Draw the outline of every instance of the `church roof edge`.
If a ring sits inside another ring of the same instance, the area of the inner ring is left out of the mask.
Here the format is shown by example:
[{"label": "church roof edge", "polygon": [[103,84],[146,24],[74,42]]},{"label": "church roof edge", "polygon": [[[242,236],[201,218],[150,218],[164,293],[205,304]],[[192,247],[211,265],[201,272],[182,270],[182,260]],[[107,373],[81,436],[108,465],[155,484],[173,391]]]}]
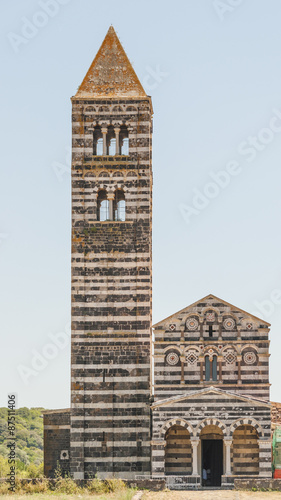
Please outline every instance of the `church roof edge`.
[{"label": "church roof edge", "polygon": [[167,317],[152,325],[152,328],[155,328],[165,321],[166,321],[171,318],[172,318],[176,315],[181,313],[185,311],[185,310],[194,306],[198,303],[210,298],[212,298],[219,301],[224,304],[232,308],[234,308],[244,314],[255,319],[268,326],[270,328],[271,324],[260,318],[226,301],[222,299],[221,299],[213,294],[208,294],[208,295],[200,299],[189,305]]}]

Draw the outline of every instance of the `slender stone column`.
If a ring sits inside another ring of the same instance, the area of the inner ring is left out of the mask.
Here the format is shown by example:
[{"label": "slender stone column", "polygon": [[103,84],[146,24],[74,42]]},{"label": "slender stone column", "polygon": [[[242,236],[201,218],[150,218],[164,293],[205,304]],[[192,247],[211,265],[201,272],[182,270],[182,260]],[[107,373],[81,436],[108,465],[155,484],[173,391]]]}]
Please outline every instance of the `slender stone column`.
[{"label": "slender stone column", "polygon": [[203,382],[203,370],[204,356],[199,356],[200,368],[200,382]]},{"label": "slender stone column", "polygon": [[222,319],[220,316],[218,319],[219,325],[218,336],[218,340],[221,341],[222,341]]},{"label": "slender stone column", "polygon": [[237,340],[241,340],[241,331],[242,327],[241,326],[237,326]]},{"label": "slender stone column", "polygon": [[184,326],[180,326],[180,330],[181,334],[180,341],[183,342],[185,341],[185,326],[183,325]]},{"label": "slender stone column", "polygon": [[218,356],[219,372],[219,383],[221,384],[223,383],[222,378],[222,368],[223,356]]},{"label": "slender stone column", "polygon": [[203,342],[204,340],[203,329],[204,325],[203,324],[203,318],[201,318],[199,319],[200,325],[200,342]]},{"label": "slender stone column", "polygon": [[232,474],[231,469],[231,449],[232,439],[230,438],[225,438],[224,440],[226,455],[225,471],[225,475],[230,475]]},{"label": "slender stone column", "polygon": [[195,437],[196,438],[191,437],[192,455],[192,475],[198,475],[198,453],[197,453],[199,442],[199,438]]},{"label": "slender stone column", "polygon": [[181,366],[181,384],[185,384],[184,375],[184,368],[185,360],[185,356],[180,356]]},{"label": "slender stone column", "polygon": [[101,130],[103,137],[103,155],[106,155],[107,153],[107,143],[106,145],[107,133],[108,129],[105,127],[101,129]]},{"label": "slender stone column", "polygon": [[114,128],[114,129],[116,141],[116,150],[115,155],[119,155],[120,154],[120,150],[119,137],[120,129],[121,128],[118,127]]},{"label": "slender stone column", "polygon": [[113,211],[113,207],[114,193],[108,193],[107,196],[107,198],[109,202],[109,220],[113,221],[114,217]]},{"label": "slender stone column", "polygon": [[237,355],[237,359],[238,375],[238,384],[241,384],[242,383],[241,376],[241,365],[242,357],[241,355]]}]

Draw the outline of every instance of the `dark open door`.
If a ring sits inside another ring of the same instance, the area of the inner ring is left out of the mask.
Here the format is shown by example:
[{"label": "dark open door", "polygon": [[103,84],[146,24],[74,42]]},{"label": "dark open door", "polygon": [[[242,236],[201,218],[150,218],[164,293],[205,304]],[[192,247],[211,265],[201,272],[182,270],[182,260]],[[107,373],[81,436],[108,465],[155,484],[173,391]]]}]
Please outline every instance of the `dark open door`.
[{"label": "dark open door", "polygon": [[221,477],[223,473],[223,440],[202,440],[202,472],[204,467],[207,471],[207,480],[203,480],[202,476],[202,484],[205,486],[221,486]]}]

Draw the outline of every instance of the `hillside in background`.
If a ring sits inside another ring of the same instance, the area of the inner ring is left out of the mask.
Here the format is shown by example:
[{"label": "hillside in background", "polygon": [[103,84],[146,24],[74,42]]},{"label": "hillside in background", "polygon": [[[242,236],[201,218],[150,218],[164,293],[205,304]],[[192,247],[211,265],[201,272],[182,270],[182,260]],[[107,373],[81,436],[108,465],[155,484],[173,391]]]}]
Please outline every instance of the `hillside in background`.
[{"label": "hillside in background", "polygon": [[[20,467],[22,463],[23,468],[31,464],[40,465],[43,461],[43,423],[42,412],[45,408],[28,408],[24,407],[16,410],[16,430],[15,434],[16,446],[16,457],[18,461],[18,467]],[[8,455],[7,441],[8,433],[7,422],[8,416],[8,412],[7,408],[0,408],[0,457],[6,458]]]}]

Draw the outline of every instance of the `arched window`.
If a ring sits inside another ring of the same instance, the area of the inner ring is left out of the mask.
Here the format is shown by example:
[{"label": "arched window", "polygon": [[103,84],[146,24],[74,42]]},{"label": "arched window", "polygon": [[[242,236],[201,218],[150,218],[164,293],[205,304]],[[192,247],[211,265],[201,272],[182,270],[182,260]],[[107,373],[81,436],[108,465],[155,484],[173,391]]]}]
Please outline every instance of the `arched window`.
[{"label": "arched window", "polygon": [[93,136],[93,155],[99,155],[99,156],[103,154],[103,140],[101,130],[102,129],[98,126],[97,125],[94,129]]},{"label": "arched window", "polygon": [[99,156],[102,156],[103,154],[103,138],[99,138],[97,141],[97,145],[96,150],[97,148],[97,153],[95,153]]},{"label": "arched window", "polygon": [[120,136],[119,134],[120,140],[120,149],[121,155],[129,155],[129,140],[127,127],[124,125],[123,124],[120,128]]},{"label": "arched window", "polygon": [[212,365],[212,379],[213,381],[217,381],[217,356],[215,355],[213,356]]},{"label": "arched window", "polygon": [[125,221],[126,217],[126,205],[125,196],[123,190],[119,189],[115,191],[114,208],[114,220],[117,221]]},{"label": "arched window", "polygon": [[215,355],[211,357],[211,360],[209,356],[206,356],[205,359],[205,380],[208,381],[212,380],[213,381],[217,381],[217,356]]},{"label": "arched window", "polygon": [[109,216],[109,202],[107,199],[106,191],[105,190],[101,190],[98,194],[97,203],[97,220],[100,221],[104,221],[108,220]]},{"label": "arched window", "polygon": [[107,154],[112,156],[116,154],[116,140],[114,128],[113,126],[109,126],[108,128],[107,137]]}]

